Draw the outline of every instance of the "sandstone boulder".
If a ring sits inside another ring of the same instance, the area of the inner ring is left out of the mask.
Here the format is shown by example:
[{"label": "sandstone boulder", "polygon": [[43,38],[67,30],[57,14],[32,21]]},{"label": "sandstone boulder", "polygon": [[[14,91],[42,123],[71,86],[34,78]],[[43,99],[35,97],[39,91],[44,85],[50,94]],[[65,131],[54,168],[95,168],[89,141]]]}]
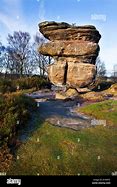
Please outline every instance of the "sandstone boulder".
[{"label": "sandstone boulder", "polygon": [[76,89],[70,88],[66,91],[65,95],[66,93],[66,97],[73,97],[74,95],[74,97],[78,95],[78,93]]},{"label": "sandstone boulder", "polygon": [[97,56],[99,49],[99,47],[97,43],[89,42],[85,41],[87,42],[70,41],[56,41],[54,42],[49,42],[45,44],[42,45],[39,50],[41,53],[41,54],[45,55],[54,56],[71,57],[75,57],[79,56],[90,55]]},{"label": "sandstone boulder", "polygon": [[82,88],[85,87],[91,83],[92,83],[93,79],[94,80],[96,72],[96,68],[95,65],[90,64],[76,63],[70,63],[68,64],[67,79],[67,84],[74,87]]},{"label": "sandstone boulder", "polygon": [[66,63],[62,62],[61,61],[58,65],[57,61],[56,63],[52,64],[48,66],[48,74],[50,79],[52,83],[58,86],[61,86],[65,84],[65,75],[66,67]]}]

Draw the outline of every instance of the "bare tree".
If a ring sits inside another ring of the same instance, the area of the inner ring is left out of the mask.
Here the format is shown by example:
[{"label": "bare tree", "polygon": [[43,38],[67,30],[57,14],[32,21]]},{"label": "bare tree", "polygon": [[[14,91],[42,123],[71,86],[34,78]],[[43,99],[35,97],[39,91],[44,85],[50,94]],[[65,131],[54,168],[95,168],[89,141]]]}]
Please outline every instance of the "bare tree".
[{"label": "bare tree", "polygon": [[116,63],[113,67],[113,76],[117,78],[117,65]]},{"label": "bare tree", "polygon": [[4,71],[4,54],[5,48],[0,41],[0,72]]},{"label": "bare tree", "polygon": [[34,38],[33,51],[33,55],[32,55],[34,59],[35,63],[37,66],[39,70],[39,74],[42,76],[46,75],[47,73],[47,66],[52,63],[52,58],[48,56],[43,56],[45,55],[40,54],[38,50],[39,46],[46,42],[46,39],[42,37],[38,34],[36,34]]},{"label": "bare tree", "polygon": [[116,84],[117,80],[117,65],[116,63],[113,67],[113,71],[111,77],[111,78]]},{"label": "bare tree", "polygon": [[30,35],[29,33],[20,31],[18,32],[14,31],[13,35],[9,34],[7,39],[8,41],[8,45],[3,49],[1,42],[0,45],[0,67],[2,70],[2,66],[3,67],[5,74],[15,74],[20,76],[20,78],[23,74],[27,75],[31,75],[35,73],[39,73],[42,77],[43,76],[47,75],[47,66],[52,63],[52,58],[47,56],[41,55],[38,51],[39,46],[47,41],[46,40],[46,39],[42,37],[38,34],[36,34],[34,39],[34,43],[31,44],[30,41]]},{"label": "bare tree", "polygon": [[7,60],[8,58],[7,64],[7,68],[10,72],[11,73],[15,73],[20,75],[21,77],[22,75],[27,73],[27,69],[29,65],[27,65],[28,62],[30,58],[30,38],[31,38],[29,33],[25,32],[20,32],[22,31],[17,32],[15,31],[13,35],[8,34],[8,39],[7,37],[8,42],[8,46],[6,52],[7,50]]},{"label": "bare tree", "polygon": [[99,57],[98,57],[96,61],[97,71],[97,76],[100,77],[104,77],[106,74],[106,70],[105,63],[102,61],[101,61]]}]

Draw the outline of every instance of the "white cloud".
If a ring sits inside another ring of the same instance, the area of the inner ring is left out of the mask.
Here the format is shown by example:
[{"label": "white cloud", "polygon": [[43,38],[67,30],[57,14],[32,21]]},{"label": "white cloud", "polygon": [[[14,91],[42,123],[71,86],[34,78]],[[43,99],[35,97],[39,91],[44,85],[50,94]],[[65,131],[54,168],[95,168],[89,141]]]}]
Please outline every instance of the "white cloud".
[{"label": "white cloud", "polygon": [[91,20],[95,20],[104,21],[104,23],[107,19],[107,16],[104,14],[92,14],[91,16]]},{"label": "white cloud", "polygon": [[60,20],[60,16],[57,16],[57,20]]},{"label": "white cloud", "polygon": [[16,22],[15,22],[8,16],[2,13],[0,13],[0,22],[1,22],[6,26],[9,31],[12,31],[16,26]]},{"label": "white cloud", "polygon": [[20,18],[20,16],[17,15],[16,18],[18,21]]},{"label": "white cloud", "polygon": [[13,18],[9,16],[2,13],[0,13],[0,22],[2,22],[7,28],[10,32],[14,31],[15,30],[24,30],[28,28],[26,27],[25,23],[22,22],[18,23],[20,22],[16,19],[19,19],[19,15],[18,17],[13,17]]},{"label": "white cloud", "polygon": [[4,0],[5,5],[4,6],[5,13],[10,14],[10,16],[15,16],[21,14],[22,10],[22,0]]},{"label": "white cloud", "polygon": [[3,9],[0,13],[0,24],[3,25],[4,29],[2,29],[0,28],[2,35],[2,40],[4,43],[4,44],[6,43],[7,33],[8,33],[12,34],[14,30],[15,31],[20,31],[18,30],[29,32],[31,35],[32,37],[36,32],[36,25],[35,25],[32,27],[30,27],[28,23],[25,20],[25,18],[22,11],[22,0],[4,0],[4,5]]},{"label": "white cloud", "polygon": [[40,0],[39,3],[39,22],[41,22],[45,20],[45,1],[44,0]]},{"label": "white cloud", "polygon": [[[19,16],[17,17],[12,18],[4,14],[0,13],[0,22],[2,22],[6,28],[5,32],[2,34],[2,40],[4,43],[5,45],[6,43],[6,39],[9,32],[11,34],[15,31],[20,31],[18,30],[25,32],[29,32],[32,38],[31,41],[33,41],[33,36],[37,33],[35,32],[39,30],[37,30],[37,26],[35,23],[33,27],[31,27],[20,18]],[[7,33],[6,31],[7,29]]]},{"label": "white cloud", "polygon": [[19,21],[19,19],[20,17],[23,21],[22,6],[22,0],[4,0],[4,5],[3,10],[4,11],[0,12],[0,22],[5,25],[5,28],[6,26],[8,30],[11,31],[19,29],[19,27],[23,25],[21,24],[20,26]]}]

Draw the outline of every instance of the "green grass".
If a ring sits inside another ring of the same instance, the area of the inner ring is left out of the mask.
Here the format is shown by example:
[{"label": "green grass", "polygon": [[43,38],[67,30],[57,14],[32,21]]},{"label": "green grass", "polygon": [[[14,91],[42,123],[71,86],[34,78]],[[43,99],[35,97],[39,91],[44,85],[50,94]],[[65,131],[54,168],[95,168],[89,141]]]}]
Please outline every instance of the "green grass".
[{"label": "green grass", "polygon": [[30,89],[26,89],[18,90],[17,93],[20,92],[18,93],[24,94],[31,93],[37,90],[35,89],[37,88],[32,88]]},{"label": "green grass", "polygon": [[92,116],[93,116],[98,119],[102,119],[106,120],[109,125],[116,126],[117,128],[117,101],[112,100],[108,100],[106,101],[100,102],[93,104],[88,105],[81,108],[80,109],[79,111],[84,112],[82,113],[88,114]]},{"label": "green grass", "polygon": [[[51,125],[46,122],[40,125],[39,119],[37,122],[37,130],[31,134],[30,139],[25,143],[21,145],[17,152],[17,156],[19,156],[19,160],[14,160],[8,173],[8,175],[79,175],[77,174],[84,175],[111,175],[112,172],[117,171],[117,131],[112,128],[105,127],[101,126],[94,128],[85,129],[81,131],[75,131],[68,129],[56,127]],[[77,140],[80,139],[80,142]],[[97,157],[100,156],[100,159]]]}]

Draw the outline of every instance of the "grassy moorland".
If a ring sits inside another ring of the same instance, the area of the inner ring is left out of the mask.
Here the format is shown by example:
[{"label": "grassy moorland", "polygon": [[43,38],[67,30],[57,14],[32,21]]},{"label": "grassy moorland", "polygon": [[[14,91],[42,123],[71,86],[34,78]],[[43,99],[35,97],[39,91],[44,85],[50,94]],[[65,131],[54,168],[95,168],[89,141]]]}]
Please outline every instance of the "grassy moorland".
[{"label": "grassy moorland", "polygon": [[117,143],[117,131],[116,127],[117,117],[117,101],[106,101],[95,104],[92,104],[81,109],[81,111],[95,116],[100,119],[106,119],[108,123],[113,126],[98,126],[94,128],[90,128],[79,131],[75,131],[68,129],[56,127],[51,125],[46,122],[41,123],[37,117],[37,130],[31,134],[30,133],[30,138],[26,142],[21,145],[17,152],[18,159],[14,159],[12,163],[9,172],[6,174],[19,175],[110,175],[117,170],[117,149],[116,151]]},{"label": "grassy moorland", "polygon": [[113,100],[108,100],[106,101],[100,102],[93,104],[88,105],[84,107],[80,108],[80,112],[82,112],[89,115],[93,116],[98,119],[106,120],[107,124],[111,126],[117,127],[117,101]]}]

